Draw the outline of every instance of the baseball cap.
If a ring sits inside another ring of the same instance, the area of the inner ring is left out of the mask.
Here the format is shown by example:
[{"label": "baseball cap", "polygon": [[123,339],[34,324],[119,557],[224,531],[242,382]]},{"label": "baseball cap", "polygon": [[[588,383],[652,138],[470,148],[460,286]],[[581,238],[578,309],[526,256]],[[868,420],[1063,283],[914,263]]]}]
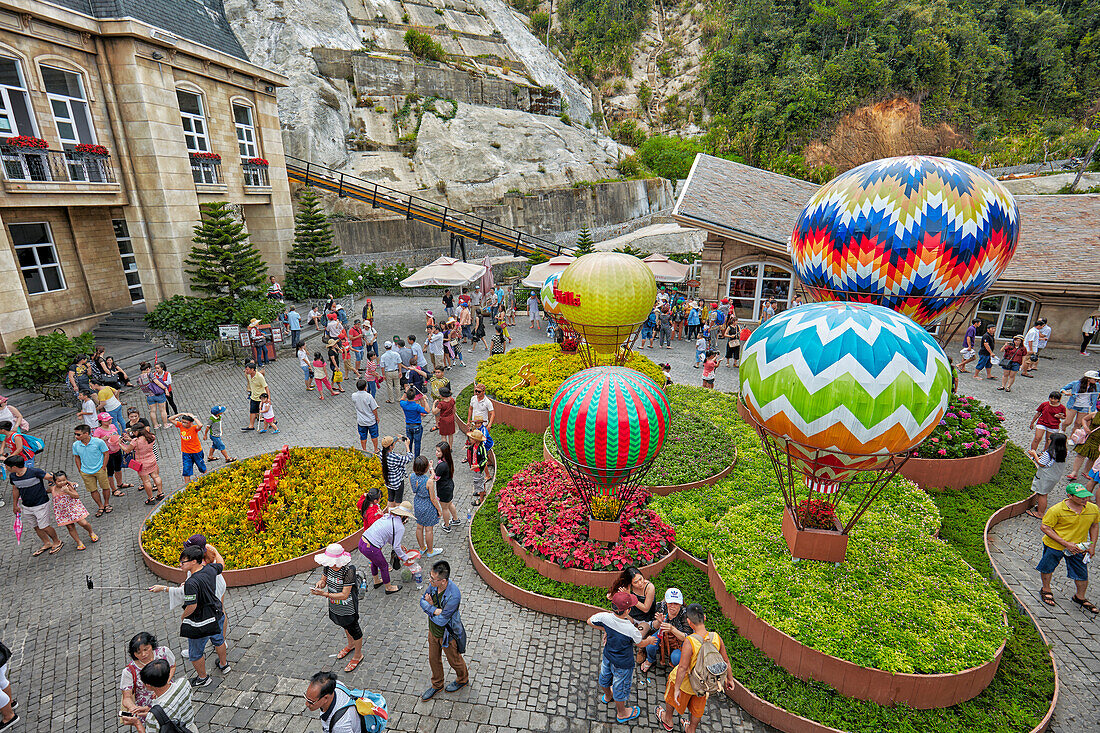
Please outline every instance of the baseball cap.
[{"label": "baseball cap", "polygon": [[611,600],[616,612],[621,613],[628,610],[634,606],[637,601],[637,599],[629,593],[624,591],[619,591],[612,596]]},{"label": "baseball cap", "polygon": [[670,588],[665,591],[664,599],[665,603],[675,603],[683,605],[683,596],[681,591],[676,588]]},{"label": "baseball cap", "polygon": [[1072,483],[1067,485],[1066,490],[1067,494],[1069,494],[1079,498],[1091,498],[1093,494],[1082,485],[1078,483]]},{"label": "baseball cap", "polygon": [[211,406],[210,413],[213,415],[219,415],[225,412],[227,408],[219,405]]},{"label": "baseball cap", "polygon": [[392,349],[393,345],[394,344],[390,341],[386,341],[384,344],[384,348],[387,349]]},{"label": "baseball cap", "polygon": [[184,548],[192,546],[201,548],[205,548],[207,544],[207,541],[204,535],[200,534],[190,536],[183,544]]}]

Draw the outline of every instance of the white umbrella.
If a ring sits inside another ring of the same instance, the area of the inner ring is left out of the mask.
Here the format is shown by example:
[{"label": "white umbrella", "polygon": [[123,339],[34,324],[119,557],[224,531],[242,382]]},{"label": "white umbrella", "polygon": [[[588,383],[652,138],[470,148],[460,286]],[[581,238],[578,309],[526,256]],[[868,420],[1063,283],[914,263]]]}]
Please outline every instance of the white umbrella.
[{"label": "white umbrella", "polygon": [[686,278],[689,269],[688,265],[673,261],[663,254],[654,253],[642,259],[650,268],[658,282],[669,282],[674,283],[683,282]]},{"label": "white umbrella", "polygon": [[494,282],[492,274],[492,262],[487,254],[482,263],[484,271],[481,275],[480,287],[483,297],[486,297],[494,291]]},{"label": "white umbrella", "polygon": [[537,264],[532,267],[528,275],[521,283],[524,287],[531,288],[541,288],[548,277],[556,273],[561,272],[573,262],[576,258],[572,256],[562,255],[550,259],[546,262]]},{"label": "white umbrella", "polygon": [[486,268],[481,265],[465,262],[449,257],[441,257],[431,263],[421,268],[399,283],[404,288],[411,288],[431,286],[456,287],[462,286],[472,282],[483,275]]}]

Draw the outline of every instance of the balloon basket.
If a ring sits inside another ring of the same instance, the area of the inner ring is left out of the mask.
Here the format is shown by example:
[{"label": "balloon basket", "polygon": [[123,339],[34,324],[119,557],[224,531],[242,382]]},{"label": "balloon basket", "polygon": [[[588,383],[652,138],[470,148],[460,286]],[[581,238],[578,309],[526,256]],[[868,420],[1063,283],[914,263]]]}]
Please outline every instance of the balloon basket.
[{"label": "balloon basket", "polygon": [[642,324],[605,325],[585,324],[570,320],[569,324],[574,332],[580,339],[576,350],[587,367],[610,366],[624,366],[629,359]]},{"label": "balloon basket", "polygon": [[839,521],[834,518],[835,530],[827,530],[807,528],[799,528],[790,509],[785,507],[782,524],[783,535],[793,558],[839,563],[845,560],[849,536],[843,532],[843,528]]},{"label": "balloon basket", "polygon": [[606,521],[589,518],[588,525],[588,535],[590,540],[595,541],[612,543],[613,544],[619,542],[620,538],[620,525],[619,521]]}]

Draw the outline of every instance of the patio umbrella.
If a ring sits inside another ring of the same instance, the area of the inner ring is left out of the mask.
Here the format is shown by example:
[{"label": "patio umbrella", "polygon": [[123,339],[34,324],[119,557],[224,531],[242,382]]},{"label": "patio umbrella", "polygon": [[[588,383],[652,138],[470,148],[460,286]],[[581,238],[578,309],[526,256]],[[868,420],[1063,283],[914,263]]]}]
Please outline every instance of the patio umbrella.
[{"label": "patio umbrella", "polygon": [[674,283],[683,282],[686,278],[689,269],[688,265],[679,263],[671,260],[665,255],[654,253],[642,259],[650,268],[658,282],[667,282]]},{"label": "patio umbrella", "polygon": [[549,276],[561,272],[577,258],[572,256],[562,255],[550,259],[546,262],[537,264],[532,267],[528,275],[522,282],[523,286],[529,288],[541,288]]},{"label": "patio umbrella", "polygon": [[429,286],[458,287],[469,284],[483,275],[485,268],[481,265],[463,262],[449,257],[441,257],[431,263],[421,268],[399,283],[404,288],[412,288]]},{"label": "patio umbrella", "polygon": [[483,298],[492,293],[494,289],[494,282],[492,274],[492,262],[487,254],[482,263],[484,271],[481,275],[480,284],[480,288]]}]

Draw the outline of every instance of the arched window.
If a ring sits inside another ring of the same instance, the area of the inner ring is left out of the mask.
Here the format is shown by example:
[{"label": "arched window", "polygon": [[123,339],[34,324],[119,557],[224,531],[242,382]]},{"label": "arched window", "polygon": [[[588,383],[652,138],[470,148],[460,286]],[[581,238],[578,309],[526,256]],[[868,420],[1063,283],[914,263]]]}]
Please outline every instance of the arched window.
[{"label": "arched window", "polygon": [[1009,339],[1018,334],[1024,334],[1030,324],[1036,303],[1032,300],[1021,296],[1007,295],[994,295],[983,297],[978,303],[976,316],[982,319],[985,324],[995,324],[995,334],[998,339]]},{"label": "arched window", "polygon": [[96,144],[97,141],[88,104],[84,76],[73,71],[41,63],[39,68],[59,139],[63,149],[70,150],[78,144]]},{"label": "arched window", "polygon": [[729,270],[727,282],[727,292],[739,320],[760,321],[763,302],[770,297],[774,297],[777,305],[776,313],[790,306],[793,288],[793,278],[792,271],[786,267],[770,262],[751,262],[738,265]]}]

